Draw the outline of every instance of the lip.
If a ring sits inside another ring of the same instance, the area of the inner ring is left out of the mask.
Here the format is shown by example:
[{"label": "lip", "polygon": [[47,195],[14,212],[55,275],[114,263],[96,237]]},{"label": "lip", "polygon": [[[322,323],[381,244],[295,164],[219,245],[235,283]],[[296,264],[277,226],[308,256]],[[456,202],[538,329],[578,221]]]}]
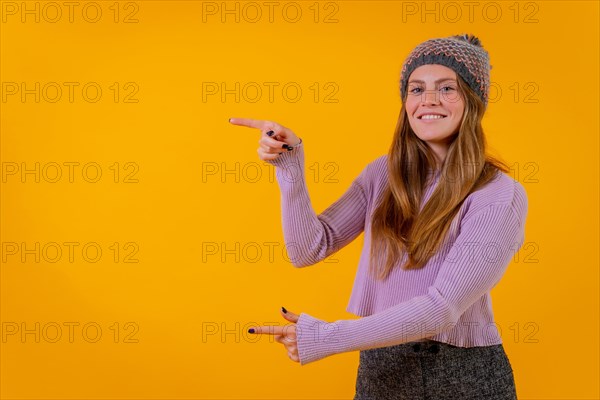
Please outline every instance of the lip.
[{"label": "lip", "polygon": [[[418,116],[417,117],[418,120],[422,122],[427,123],[431,122],[440,121],[446,118],[447,118],[447,116],[442,114],[434,113],[425,113]],[[438,115],[442,116],[442,118],[428,119],[422,119],[421,117],[425,115]]]},{"label": "lip", "polygon": [[421,111],[415,116],[418,118],[419,118],[425,115],[438,115],[446,117],[448,115],[441,112],[431,110],[427,110],[423,109],[422,110],[418,110]]}]

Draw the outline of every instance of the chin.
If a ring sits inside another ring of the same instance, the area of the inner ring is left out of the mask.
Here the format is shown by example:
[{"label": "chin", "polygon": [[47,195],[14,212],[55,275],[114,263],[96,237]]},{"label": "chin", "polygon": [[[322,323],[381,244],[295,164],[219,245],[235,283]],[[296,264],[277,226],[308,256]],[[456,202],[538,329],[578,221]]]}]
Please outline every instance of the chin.
[{"label": "chin", "polygon": [[451,136],[448,132],[415,132],[417,137],[424,141],[440,142],[445,141]]}]

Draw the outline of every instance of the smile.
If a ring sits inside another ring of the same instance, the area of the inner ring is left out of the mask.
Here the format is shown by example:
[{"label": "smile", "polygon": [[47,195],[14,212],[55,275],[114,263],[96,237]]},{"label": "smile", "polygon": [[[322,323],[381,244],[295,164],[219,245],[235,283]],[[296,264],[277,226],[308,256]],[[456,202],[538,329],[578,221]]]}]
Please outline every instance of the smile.
[{"label": "smile", "polygon": [[425,120],[432,120],[441,119],[445,118],[445,116],[432,114],[428,114],[420,117],[418,117],[418,119]]}]

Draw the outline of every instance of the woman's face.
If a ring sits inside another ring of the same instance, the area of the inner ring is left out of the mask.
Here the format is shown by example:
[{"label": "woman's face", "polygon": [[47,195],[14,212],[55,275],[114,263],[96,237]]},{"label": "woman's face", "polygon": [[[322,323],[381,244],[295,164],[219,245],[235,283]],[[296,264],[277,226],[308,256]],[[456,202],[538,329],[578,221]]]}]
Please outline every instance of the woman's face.
[{"label": "woman's face", "polygon": [[427,64],[417,68],[409,75],[407,90],[406,109],[410,126],[417,136],[428,144],[436,154],[440,162],[444,160],[449,146],[459,129],[464,109],[464,101],[458,90],[457,75],[453,70],[445,66],[436,64]]}]

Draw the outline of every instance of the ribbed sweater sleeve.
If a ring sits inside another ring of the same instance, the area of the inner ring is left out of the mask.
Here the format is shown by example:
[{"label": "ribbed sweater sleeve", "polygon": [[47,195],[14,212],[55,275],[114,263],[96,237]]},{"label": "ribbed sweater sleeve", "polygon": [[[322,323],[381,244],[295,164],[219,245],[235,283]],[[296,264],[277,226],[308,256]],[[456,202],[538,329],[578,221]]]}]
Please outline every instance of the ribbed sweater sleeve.
[{"label": "ribbed sweater sleeve", "polygon": [[[490,204],[461,223],[460,232],[443,261],[434,283],[428,287],[427,293],[410,299],[377,313],[355,320],[340,320],[330,323],[315,318],[305,313],[301,313],[296,325],[298,351],[301,365],[338,353],[397,345],[431,336],[452,327],[467,308],[497,284],[503,275],[514,253],[522,246],[524,238],[524,225],[511,204]],[[426,329],[415,329],[415,326],[426,327]]]},{"label": "ribbed sweater sleeve", "polygon": [[367,195],[363,185],[365,169],[352,183],[342,196],[319,215],[314,212],[308,192],[305,178],[304,155],[304,144],[303,142],[291,151],[282,153],[275,159],[268,162],[276,166],[276,178],[280,187],[283,234],[287,252],[292,264],[297,267],[303,267],[315,264],[341,249],[353,240],[364,230],[367,208]]}]

